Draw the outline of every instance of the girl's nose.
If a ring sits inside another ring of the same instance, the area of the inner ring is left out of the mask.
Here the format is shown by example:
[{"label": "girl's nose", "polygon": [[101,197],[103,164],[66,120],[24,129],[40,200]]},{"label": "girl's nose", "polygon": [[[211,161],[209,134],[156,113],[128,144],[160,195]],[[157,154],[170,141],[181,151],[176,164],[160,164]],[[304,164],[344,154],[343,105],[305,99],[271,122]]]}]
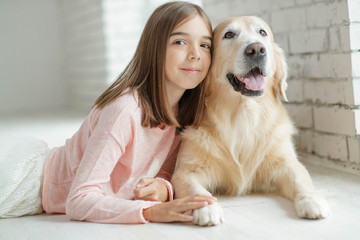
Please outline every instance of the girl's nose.
[{"label": "girl's nose", "polygon": [[200,49],[196,47],[192,47],[189,52],[188,57],[191,60],[200,60],[200,51],[199,51]]}]

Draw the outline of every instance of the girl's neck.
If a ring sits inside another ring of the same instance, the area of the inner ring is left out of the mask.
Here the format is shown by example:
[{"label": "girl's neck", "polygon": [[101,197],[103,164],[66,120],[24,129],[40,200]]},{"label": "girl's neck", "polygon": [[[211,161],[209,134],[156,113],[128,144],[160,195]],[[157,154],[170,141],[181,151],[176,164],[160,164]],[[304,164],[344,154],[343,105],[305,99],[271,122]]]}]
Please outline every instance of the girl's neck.
[{"label": "girl's neck", "polygon": [[168,100],[170,105],[173,110],[177,108],[178,103],[184,93],[184,91],[182,90],[178,90],[174,91],[168,91]]}]

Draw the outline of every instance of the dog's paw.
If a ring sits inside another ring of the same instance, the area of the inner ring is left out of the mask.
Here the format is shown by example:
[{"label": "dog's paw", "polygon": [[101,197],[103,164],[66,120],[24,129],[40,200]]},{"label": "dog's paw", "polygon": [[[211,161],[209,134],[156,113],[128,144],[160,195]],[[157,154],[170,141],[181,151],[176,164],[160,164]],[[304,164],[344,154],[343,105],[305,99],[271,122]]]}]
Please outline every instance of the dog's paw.
[{"label": "dog's paw", "polygon": [[298,196],[297,196],[295,200],[295,206],[297,213],[298,216],[303,218],[314,219],[320,219],[328,217],[331,213],[331,211],[328,203],[322,196],[315,194],[302,194]]},{"label": "dog's paw", "polygon": [[221,207],[218,203],[214,203],[214,204],[209,205],[199,209],[197,209],[193,211],[193,215],[194,219],[193,218],[193,223],[201,226],[211,226],[218,225],[224,221],[223,211]]}]

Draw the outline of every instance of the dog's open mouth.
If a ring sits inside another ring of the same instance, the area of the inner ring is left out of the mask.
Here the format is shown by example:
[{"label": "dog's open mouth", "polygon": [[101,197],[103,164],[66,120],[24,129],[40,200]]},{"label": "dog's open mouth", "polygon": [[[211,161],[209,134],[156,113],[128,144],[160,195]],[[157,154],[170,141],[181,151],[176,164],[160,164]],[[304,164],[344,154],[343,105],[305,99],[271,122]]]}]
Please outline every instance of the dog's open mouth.
[{"label": "dog's open mouth", "polygon": [[263,90],[265,86],[265,78],[261,70],[257,67],[255,67],[245,75],[236,75],[232,73],[229,73],[226,75],[230,83],[233,87],[235,91],[241,92],[242,95],[249,96],[260,96],[263,94]]}]

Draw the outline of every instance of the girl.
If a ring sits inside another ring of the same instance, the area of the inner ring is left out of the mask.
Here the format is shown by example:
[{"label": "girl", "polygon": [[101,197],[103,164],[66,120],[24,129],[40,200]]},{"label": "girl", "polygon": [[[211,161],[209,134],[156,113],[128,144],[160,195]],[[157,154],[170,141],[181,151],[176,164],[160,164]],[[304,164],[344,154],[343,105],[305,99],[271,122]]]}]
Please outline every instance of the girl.
[{"label": "girl", "polygon": [[[0,195],[0,217],[10,217],[40,213],[44,210],[48,213],[66,213],[71,219],[107,223],[144,223],[148,221],[164,222],[193,220],[183,212],[203,207],[216,201],[213,197],[195,195],[182,199],[173,200],[173,190],[169,181],[174,168],[179,142],[177,128],[193,125],[197,126],[204,107],[204,79],[210,66],[212,29],[209,19],[200,7],[186,2],[172,2],[163,5],[156,9],[146,24],[134,56],[120,76],[96,101],[91,112],[80,128],[63,147],[53,149],[48,153],[46,143],[26,139],[10,144],[8,139],[0,144],[4,147],[7,143],[8,149],[0,153],[1,168],[0,181],[2,185]],[[13,161],[18,158],[23,162]],[[42,191],[42,199],[38,196]],[[19,151],[20,146],[24,147]]]}]

